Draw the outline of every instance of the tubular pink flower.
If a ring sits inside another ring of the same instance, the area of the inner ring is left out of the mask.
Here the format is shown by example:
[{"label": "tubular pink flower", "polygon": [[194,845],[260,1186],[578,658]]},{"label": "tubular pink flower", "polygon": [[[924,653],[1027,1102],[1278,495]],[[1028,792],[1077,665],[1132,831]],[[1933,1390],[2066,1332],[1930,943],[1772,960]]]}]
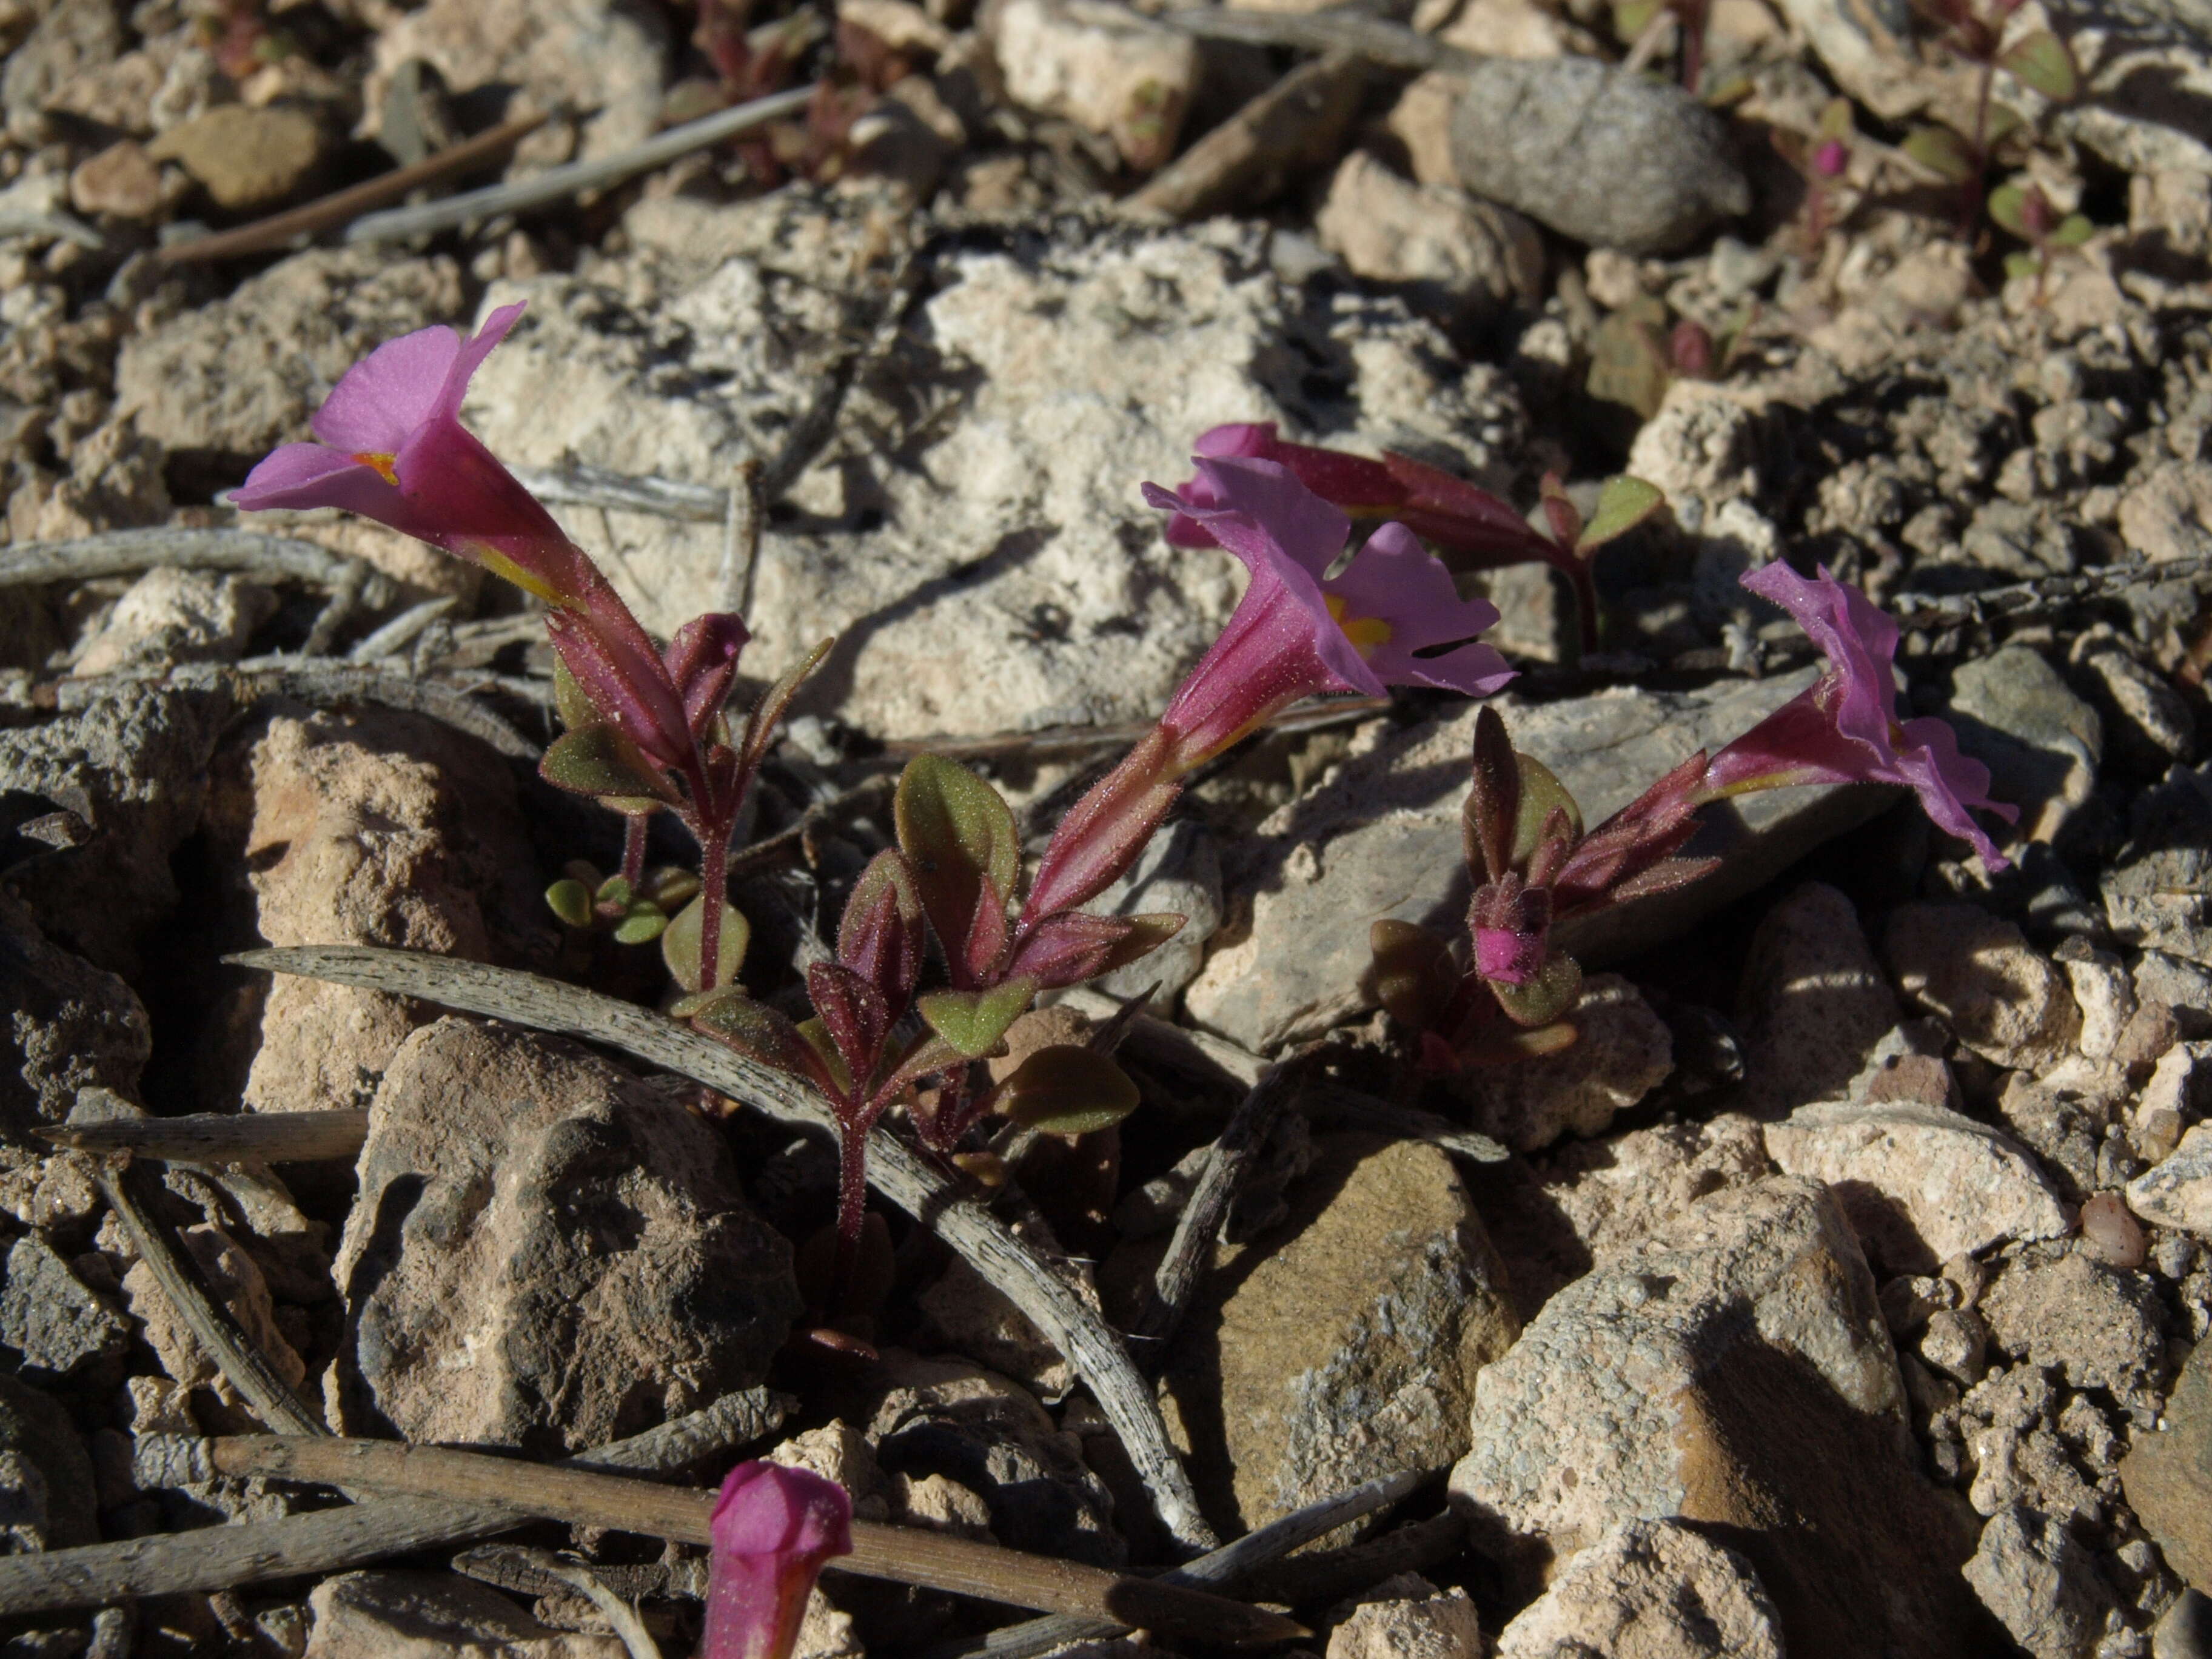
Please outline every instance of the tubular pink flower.
[{"label": "tubular pink flower", "polygon": [[1461,599],[1447,569],[1402,526],[1387,523],[1374,532],[1340,577],[1325,574],[1343,550],[1351,521],[1282,464],[1257,459],[1200,456],[1194,486],[1181,495],[1146,483],[1146,498],[1155,507],[1179,512],[1246,564],[1252,579],[1222,635],[1180,689],[1159,723],[1173,739],[1178,775],[1231,745],[1258,722],[1302,696],[1327,690],[1382,695],[1386,683],[1435,686],[1480,696],[1496,691],[1514,675],[1501,656],[1474,638],[1498,621],[1498,611],[1486,601]]},{"label": "tubular pink flower", "polygon": [[700,1659],[787,1659],[793,1647],[810,1593],[826,1559],[851,1553],[850,1498],[842,1487],[810,1472],[762,1462],[740,1463],[726,1479],[710,1523],[712,1549],[705,1631]]},{"label": "tubular pink flower", "polygon": [[1813,686],[1723,749],[1707,767],[1699,795],[1704,799],[1796,784],[1872,781],[1912,787],[1930,819],[1948,833],[1968,841],[1991,872],[2008,867],[1989,836],[1970,817],[1969,808],[1992,811],[2011,823],[2018,808],[1988,798],[1990,774],[1984,765],[1961,754],[1950,726],[1933,716],[1898,722],[1892,666],[1899,635],[1896,623],[1856,588],[1834,579],[1824,565],[1810,580],[1779,560],[1741,577],[1742,586],[1785,609],[1827,656],[1830,666]]},{"label": "tubular pink flower", "polygon": [[659,652],[605,578],[530,493],[458,419],[471,375],[522,314],[520,303],[495,310],[471,338],[440,325],[386,342],[348,371],[310,422],[318,441],[283,446],[258,464],[231,499],[243,511],[334,507],[368,517],[491,570],[553,606],[548,630],[565,664],[599,709],[657,763],[680,768],[692,751],[685,702]]}]

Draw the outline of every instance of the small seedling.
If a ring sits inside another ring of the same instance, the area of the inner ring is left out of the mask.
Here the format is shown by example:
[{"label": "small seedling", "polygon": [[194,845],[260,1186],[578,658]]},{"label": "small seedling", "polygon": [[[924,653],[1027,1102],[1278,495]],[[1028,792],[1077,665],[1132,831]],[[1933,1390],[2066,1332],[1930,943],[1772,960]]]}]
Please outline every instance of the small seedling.
[{"label": "small seedling", "polygon": [[2028,249],[2008,254],[2004,264],[2008,277],[2034,276],[2033,303],[2043,305],[2049,271],[2056,252],[2081,247],[2094,234],[2094,225],[2080,213],[2061,215],[2036,184],[2013,179],[1992,191],[1988,202],[1989,216],[1998,225],[2029,245]]}]

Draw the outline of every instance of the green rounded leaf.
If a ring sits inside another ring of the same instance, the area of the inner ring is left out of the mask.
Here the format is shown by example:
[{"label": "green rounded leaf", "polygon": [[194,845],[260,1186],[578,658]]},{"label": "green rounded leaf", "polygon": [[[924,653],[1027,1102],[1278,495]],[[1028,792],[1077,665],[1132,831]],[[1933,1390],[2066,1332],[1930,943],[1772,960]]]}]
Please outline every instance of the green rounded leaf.
[{"label": "green rounded leaf", "polygon": [[550,884],[544,896],[549,907],[561,921],[571,927],[581,929],[590,927],[593,919],[591,894],[582,883],[573,878],[565,878]]},{"label": "green rounded leaf", "polygon": [[1595,512],[1575,545],[1577,552],[1586,555],[1646,521],[1665,504],[1665,495],[1655,485],[1631,476],[1622,475],[1607,478],[1601,486]]},{"label": "green rounded leaf", "polygon": [[599,884],[593,896],[595,902],[625,909],[631,904],[635,896],[631,884],[626,878],[618,873],[608,877]]},{"label": "green rounded leaf", "polygon": [[1507,1016],[1516,1024],[1529,1029],[1547,1026],[1572,1008],[1579,999],[1582,984],[1582,972],[1573,958],[1555,951],[1529,983],[1517,987],[1491,981],[1486,981]]},{"label": "green rounded leaf", "polygon": [[1906,156],[1947,183],[1963,184],[1972,176],[1975,169],[1972,154],[1966,141],[1948,129],[1931,126],[1917,127],[1907,134],[1899,148]]},{"label": "green rounded leaf", "polygon": [[2095,227],[2085,216],[2072,213],[2063,219],[2052,232],[2048,240],[2051,245],[2061,247],[2077,247],[2087,242],[2094,234]]},{"label": "green rounded leaf", "polygon": [[1577,803],[1550,769],[1530,755],[1516,751],[1521,779],[1510,865],[1513,868],[1523,868],[1538,847],[1544,824],[1555,807],[1564,811],[1575,837],[1582,835],[1583,821]]},{"label": "green rounded leaf", "polygon": [[1986,205],[1990,219],[2009,233],[2025,240],[2034,240],[2027,220],[2027,188],[2016,181],[2008,181],[1990,191]]},{"label": "green rounded leaf", "polygon": [[990,884],[1003,907],[1009,908],[1021,861],[1018,832],[1010,808],[989,782],[957,763],[925,753],[910,762],[901,777],[894,803],[897,843],[908,861],[931,923],[949,951],[957,951],[967,940],[982,885]]},{"label": "green rounded leaf", "polygon": [[2004,269],[2008,278],[2016,280],[2034,277],[2042,268],[2042,260],[2039,255],[2032,251],[2016,251],[2008,255],[2004,261]]},{"label": "green rounded leaf", "polygon": [[1060,1044],[1036,1050],[997,1090],[994,1107],[1021,1127],[1051,1133],[1074,1135],[1097,1132],[1120,1122],[1136,1109],[1141,1099],[1135,1085],[1110,1057],[1085,1047]]},{"label": "green rounded leaf", "polygon": [[650,943],[660,937],[670,923],[666,914],[650,901],[641,901],[633,904],[611,932],[614,940],[623,945],[640,945]]},{"label": "green rounded leaf", "polygon": [[672,910],[687,902],[701,890],[701,879],[695,872],[676,866],[662,866],[647,873],[646,894],[664,910]]},{"label": "green rounded leaf", "polygon": [[[699,895],[669,922],[659,936],[664,960],[672,977],[688,992],[699,992],[707,982],[701,971],[702,933],[705,917],[705,895]],[[749,941],[749,925],[743,915],[725,901],[719,951],[720,972],[714,976],[717,984],[726,984],[736,979]]]},{"label": "green rounded leaf", "polygon": [[1374,962],[1373,981],[1377,1000],[1399,1024],[1416,1032],[1431,1030],[1440,1025],[1457,989],[1462,975],[1445,939],[1430,930],[1407,921],[1385,917],[1370,924],[1370,949]]},{"label": "green rounded leaf", "polygon": [[778,1070],[811,1079],[817,1077],[819,1058],[793,1022],[775,1010],[749,998],[734,987],[724,986],[714,991],[686,996],[672,1006],[670,1012],[676,1018],[690,1019],[697,1027],[740,1053]]},{"label": "green rounded leaf", "polygon": [[1124,918],[1131,925],[1130,931],[1109,950],[1094,977],[1111,973],[1139,961],[1180,933],[1188,919],[1182,913],[1142,913]]},{"label": "green rounded leaf", "polygon": [[927,994],[917,999],[916,1007],[930,1028],[962,1055],[971,1060],[984,1058],[996,1048],[1009,1026],[1028,1008],[1038,988],[1034,980],[1018,975],[996,987],[978,992],[941,991]]},{"label": "green rounded leaf", "polygon": [[2079,94],[2080,74],[2072,52],[2064,41],[2050,31],[2043,30],[2027,35],[1999,55],[1998,64],[2022,83],[2056,102],[2070,102]]},{"label": "green rounded leaf", "polygon": [[574,793],[599,797],[656,797],[673,800],[673,790],[664,775],[612,725],[597,724],[573,728],[549,746],[539,762],[539,772],[548,781]]},{"label": "green rounded leaf", "polygon": [[575,731],[599,722],[602,718],[556,653],[554,659],[553,685],[556,711],[566,731]]}]

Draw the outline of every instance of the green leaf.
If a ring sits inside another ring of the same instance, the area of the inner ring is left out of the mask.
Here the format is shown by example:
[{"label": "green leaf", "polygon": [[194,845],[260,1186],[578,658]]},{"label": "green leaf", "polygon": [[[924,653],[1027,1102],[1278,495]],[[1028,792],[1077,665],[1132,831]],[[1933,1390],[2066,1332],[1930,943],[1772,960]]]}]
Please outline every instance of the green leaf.
[{"label": "green leaf", "polygon": [[556,711],[565,729],[573,732],[599,722],[602,718],[556,653],[554,657],[553,684]]},{"label": "green leaf", "polygon": [[582,883],[573,878],[565,878],[550,884],[544,896],[549,907],[561,921],[573,928],[586,928],[591,926],[593,919],[591,894]]},{"label": "green leaf", "polygon": [[594,902],[625,908],[630,905],[635,896],[630,884],[626,878],[618,873],[605,878],[593,894]]},{"label": "green leaf", "polygon": [[1575,550],[1584,556],[1646,521],[1665,504],[1665,495],[1656,486],[1631,476],[1622,475],[1607,478],[1601,486],[1595,515],[1583,531]]},{"label": "green leaf", "polygon": [[1634,43],[1665,7],[1663,0],[1617,0],[1613,9],[1613,23],[1617,39],[1625,43]]},{"label": "green leaf", "polygon": [[1993,151],[2002,141],[2026,126],[2026,118],[2008,105],[1993,102],[1988,111],[1984,126],[1984,152]]},{"label": "green leaf", "polygon": [[1605,318],[1593,336],[1586,390],[1592,398],[1624,405],[1647,420],[1657,411],[1671,376],[1651,327],[1630,307]]},{"label": "green leaf", "polygon": [[611,932],[614,940],[622,945],[643,945],[660,938],[670,923],[665,912],[649,900],[641,900],[633,905]]},{"label": "green leaf", "polygon": [[793,1021],[775,1010],[747,997],[735,987],[725,986],[714,991],[682,998],[670,1011],[676,1018],[690,1019],[697,1027],[738,1052],[765,1065],[801,1077],[816,1078],[819,1058]]},{"label": "green leaf", "polygon": [[952,761],[924,753],[910,762],[901,778],[895,799],[896,836],[914,872],[924,908],[948,954],[959,952],[966,944],[982,884],[989,883],[1004,908],[1009,908],[1020,862],[1020,842],[1012,811],[995,789],[981,776]]},{"label": "green leaf", "polygon": [[1973,155],[1966,141],[1946,128],[1923,125],[1908,132],[1899,148],[1906,156],[1947,183],[1962,184],[1972,177],[1975,168]]},{"label": "green leaf", "polygon": [[2008,181],[1990,191],[1986,205],[1990,217],[2003,229],[2025,240],[2034,240],[2027,217],[2027,188],[2016,181]]},{"label": "green leaf", "polygon": [[[702,933],[705,918],[706,896],[702,892],[669,922],[659,936],[664,960],[672,977],[688,992],[699,992],[707,982],[701,972]],[[736,979],[749,941],[750,927],[744,915],[725,900],[718,955],[720,970],[714,977],[719,985]]]},{"label": "green leaf", "polygon": [[2027,279],[2037,276],[2042,266],[2041,258],[2037,252],[2031,251],[2016,251],[2005,257],[2004,268],[2007,276],[2011,279]]},{"label": "green leaf", "polygon": [[1579,806],[1566,788],[1543,763],[1526,753],[1516,751],[1521,786],[1510,862],[1511,867],[1521,868],[1534,853],[1541,838],[1543,826],[1554,807],[1565,811],[1575,836],[1579,837],[1583,829]]},{"label": "green leaf", "polygon": [[1377,1000],[1391,1017],[1411,1031],[1433,1030],[1441,1024],[1455,994],[1462,975],[1445,940],[1431,930],[1410,922],[1384,917],[1370,924],[1370,949],[1374,961],[1373,982]]},{"label": "green leaf", "polygon": [[687,902],[701,890],[702,882],[696,873],[676,866],[659,867],[647,873],[646,884],[646,894],[664,910],[674,909]]},{"label": "green leaf", "polygon": [[1817,123],[1816,134],[1820,141],[1847,142],[1856,136],[1854,108],[1848,98],[1838,97],[1829,100],[1824,106]]},{"label": "green leaf", "polygon": [[549,745],[539,763],[539,773],[548,781],[571,792],[599,797],[655,797],[673,802],[677,795],[664,775],[631,743],[611,725],[602,723],[574,727]]},{"label": "green leaf", "polygon": [[1098,972],[1101,976],[1138,961],[1176,935],[1186,924],[1188,918],[1181,913],[1143,913],[1121,919],[1133,924],[1132,931],[1111,948]]},{"label": "green leaf", "polygon": [[2078,213],[2066,216],[2047,238],[2051,246],[2061,247],[2077,247],[2087,242],[2094,234],[2095,226],[2085,216]]},{"label": "green leaf", "polygon": [[823,639],[772,685],[751,711],[745,726],[740,752],[748,769],[757,766],[774,740],[775,728],[807,677],[816,669],[834,644],[834,639]]},{"label": "green leaf", "polygon": [[2025,85],[2057,103],[2071,102],[2079,94],[2080,80],[2078,67],[2068,45],[2056,34],[2045,29],[2028,34],[2000,54],[1997,63]]},{"label": "green leaf", "polygon": [[1078,1135],[1105,1129],[1124,1120],[1141,1102],[1136,1086],[1110,1057],[1085,1047],[1054,1045],[1034,1051],[995,1091],[994,1107],[1021,1127],[1062,1135]]},{"label": "green leaf", "polygon": [[1516,987],[1494,981],[1486,981],[1504,1010],[1515,1024],[1529,1029],[1547,1026],[1575,1006],[1581,993],[1582,974],[1573,957],[1555,951],[1528,984]]},{"label": "green leaf", "polygon": [[977,992],[938,991],[919,997],[916,1006],[927,1024],[965,1059],[981,1059],[995,1050],[1007,1029],[1028,1007],[1037,989],[1035,981],[1019,975],[994,988]]}]

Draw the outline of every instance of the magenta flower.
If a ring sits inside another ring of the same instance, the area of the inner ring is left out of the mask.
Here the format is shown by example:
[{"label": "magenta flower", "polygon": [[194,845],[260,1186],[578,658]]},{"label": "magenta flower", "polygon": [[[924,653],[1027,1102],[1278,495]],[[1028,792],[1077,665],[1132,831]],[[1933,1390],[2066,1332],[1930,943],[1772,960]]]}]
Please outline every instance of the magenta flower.
[{"label": "magenta flower", "polygon": [[1173,741],[1175,769],[1184,773],[1231,745],[1259,722],[1300,697],[1328,690],[1382,696],[1386,684],[1431,685],[1479,696],[1496,691],[1514,676],[1502,656],[1474,638],[1499,618],[1487,601],[1461,599],[1449,571],[1401,524],[1384,524],[1371,535],[1340,576],[1326,574],[1343,552],[1351,521],[1282,464],[1257,459],[1200,456],[1194,485],[1181,495],[1146,483],[1147,501],[1185,516],[1247,565],[1252,580],[1222,635],[1180,689],[1159,723]]},{"label": "magenta flower", "polygon": [[1788,611],[1830,659],[1827,670],[1814,686],[1722,750],[1707,767],[1698,798],[1707,800],[1759,789],[1807,783],[1869,781],[1909,786],[1938,827],[1972,843],[1986,868],[1995,872],[2008,866],[1986,833],[1969,817],[1969,809],[1989,810],[2011,823],[2018,808],[1988,798],[1989,769],[1961,753],[1949,725],[1931,716],[1899,723],[1892,666],[1899,635],[1896,623],[1856,588],[1834,580],[1824,565],[1812,580],[1778,561],[1742,576],[1743,586]]},{"label": "magenta flower", "polygon": [[810,1594],[826,1559],[851,1553],[851,1502],[843,1488],[808,1471],[760,1462],[739,1464],[725,1480],[711,1522],[712,1553],[702,1659],[787,1659],[795,1642]]}]

